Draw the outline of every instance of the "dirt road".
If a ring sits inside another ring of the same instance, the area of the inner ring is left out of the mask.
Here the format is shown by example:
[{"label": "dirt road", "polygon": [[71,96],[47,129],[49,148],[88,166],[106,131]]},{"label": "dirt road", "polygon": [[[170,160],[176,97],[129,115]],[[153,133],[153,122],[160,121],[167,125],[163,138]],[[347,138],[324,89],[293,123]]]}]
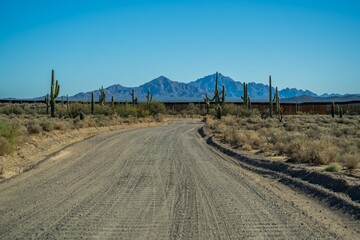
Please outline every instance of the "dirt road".
[{"label": "dirt road", "polygon": [[230,159],[212,151],[197,134],[197,129],[203,124],[190,120],[178,120],[163,126],[136,129],[103,134],[70,146],[33,169],[0,184],[0,239],[56,238],[61,239],[95,238],[102,239],[242,239],[246,238],[265,239],[359,239],[360,223],[332,212],[313,200],[279,183],[274,179],[262,177],[242,169]]}]

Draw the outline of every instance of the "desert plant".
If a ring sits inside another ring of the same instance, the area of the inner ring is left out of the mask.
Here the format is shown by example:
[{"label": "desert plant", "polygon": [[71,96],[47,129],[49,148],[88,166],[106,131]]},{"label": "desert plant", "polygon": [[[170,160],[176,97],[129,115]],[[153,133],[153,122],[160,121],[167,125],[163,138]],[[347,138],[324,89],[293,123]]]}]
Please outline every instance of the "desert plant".
[{"label": "desert plant", "polygon": [[28,133],[32,134],[36,134],[42,132],[43,128],[41,126],[38,121],[33,120],[33,121],[28,122],[27,127]]},{"label": "desert plant", "polygon": [[111,96],[111,107],[114,108],[114,96]]},{"label": "desert plant", "polygon": [[54,70],[52,70],[51,81],[50,98],[50,103],[51,117],[55,117],[55,113],[56,103],[55,101],[58,96],[60,92],[60,86],[57,79],[55,83],[54,72]]},{"label": "desert plant", "polygon": [[146,99],[147,99],[147,104],[149,105],[152,101],[152,94],[150,93],[150,89],[148,88]]},{"label": "desert plant", "polygon": [[69,107],[69,96],[67,94],[67,102],[66,100],[67,104],[66,103],[67,107],[68,109]]},{"label": "desert plant", "polygon": [[351,154],[348,153],[343,155],[342,157],[343,165],[349,169],[352,170],[357,168],[360,164],[360,156],[359,152]]},{"label": "desert plant", "polygon": [[100,91],[99,94],[99,103],[100,105],[104,105],[106,100],[106,94],[103,88],[103,86],[98,90]]},{"label": "desert plant", "polygon": [[209,115],[210,105],[210,100],[206,92],[205,96],[204,101],[206,108],[206,115]]},{"label": "desert plant", "polygon": [[132,104],[134,108],[135,104],[139,103],[138,102],[138,98],[136,97],[135,96],[134,90],[132,89],[130,93],[130,94],[132,98]]},{"label": "desert plant", "polygon": [[46,111],[46,115],[48,115],[49,114],[50,102],[49,94],[48,93],[45,97]]},{"label": "desert plant", "polygon": [[336,117],[335,116],[335,104],[336,103],[332,102],[331,111],[332,118]]},{"label": "desert plant", "polygon": [[271,74],[269,77],[269,115],[271,119],[273,115],[273,104],[272,89],[272,85]]},{"label": "desert plant", "polygon": [[40,123],[40,125],[44,131],[50,132],[54,130],[54,126],[52,122],[47,120],[48,121],[44,121]]},{"label": "desert plant", "polygon": [[250,98],[248,94],[248,84],[244,82],[243,85],[243,96],[240,97],[243,99],[244,106],[247,111],[249,111],[251,106]]},{"label": "desert plant", "polygon": [[94,92],[92,92],[91,99],[91,113],[93,116],[94,112],[94,108],[95,104],[94,99]]},{"label": "desert plant", "polygon": [[5,106],[0,108],[0,113],[8,115],[13,115],[11,114],[18,115],[22,115],[26,113],[24,109],[21,105],[17,104],[13,104],[9,103],[11,104],[6,104]]},{"label": "desert plant", "polygon": [[0,156],[4,156],[3,155],[12,153],[15,149],[15,146],[16,140],[19,134],[16,128],[6,123],[7,122],[0,121]]},{"label": "desert plant", "polygon": [[330,172],[340,172],[342,168],[341,169],[341,165],[338,163],[331,163],[330,165],[326,166],[324,170]]}]

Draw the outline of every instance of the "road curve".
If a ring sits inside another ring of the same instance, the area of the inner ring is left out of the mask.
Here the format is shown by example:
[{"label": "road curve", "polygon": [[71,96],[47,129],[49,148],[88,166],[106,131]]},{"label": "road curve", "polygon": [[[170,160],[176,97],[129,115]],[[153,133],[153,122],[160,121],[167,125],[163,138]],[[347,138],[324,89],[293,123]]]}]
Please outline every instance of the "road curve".
[{"label": "road curve", "polygon": [[0,184],[0,239],[26,239],[30,238],[49,239],[71,239],[86,238],[109,239],[296,239],[357,239],[360,235],[355,229],[360,229],[360,222],[348,220],[324,209],[317,203],[269,178],[265,178],[246,171],[225,157],[211,150],[198,135],[196,130],[203,124],[192,120],[178,120],[162,126],[135,129],[104,134],[89,139],[70,146],[42,163],[34,169]]}]

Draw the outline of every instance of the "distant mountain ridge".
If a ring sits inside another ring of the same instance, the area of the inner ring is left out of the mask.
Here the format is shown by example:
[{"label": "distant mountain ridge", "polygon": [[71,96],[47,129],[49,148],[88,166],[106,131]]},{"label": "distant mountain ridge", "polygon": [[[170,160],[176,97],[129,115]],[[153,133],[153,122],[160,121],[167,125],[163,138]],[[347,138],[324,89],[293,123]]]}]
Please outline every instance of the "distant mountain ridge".
[{"label": "distant mountain ridge", "polygon": [[[149,89],[155,101],[184,102],[197,101],[202,101],[206,93],[208,93],[209,97],[212,97],[214,90],[216,75],[212,74],[191,82],[185,83],[173,81],[164,76],[161,76],[137,87],[131,88],[125,87],[119,84],[115,84],[105,88],[107,101],[110,101],[112,95],[116,101],[131,101],[130,91],[133,90],[140,101],[145,101],[148,89]],[[328,94],[318,95],[312,91],[293,88],[287,88],[279,90],[279,95],[283,102],[294,102],[315,101],[319,102],[324,101],[345,101],[360,100],[360,94],[347,95],[335,94]],[[226,91],[226,101],[242,101],[241,97],[243,94],[243,83],[236,81],[229,77],[223,75],[219,72],[219,91],[224,84]],[[252,101],[267,101],[268,98],[269,86],[265,84],[250,82],[248,85],[249,95]],[[84,92],[69,97],[70,100],[75,101],[90,101],[91,97],[91,92]],[[100,91],[98,90],[94,90],[95,99],[98,99]],[[273,92],[275,92],[275,88],[273,88]]]}]

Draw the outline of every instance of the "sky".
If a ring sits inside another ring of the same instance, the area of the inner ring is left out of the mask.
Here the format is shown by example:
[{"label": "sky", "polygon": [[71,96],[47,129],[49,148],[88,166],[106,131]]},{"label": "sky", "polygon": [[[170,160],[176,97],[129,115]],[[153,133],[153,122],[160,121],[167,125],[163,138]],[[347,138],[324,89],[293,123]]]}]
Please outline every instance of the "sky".
[{"label": "sky", "polygon": [[194,81],[217,71],[238,81],[268,83],[268,75],[272,75],[273,87],[307,89],[319,94],[328,93],[360,93],[360,1],[356,0],[206,0],[165,0],[37,0],[0,0],[0,97],[31,98],[45,95],[50,89],[51,68],[55,70],[55,78],[59,80],[61,88],[60,95],[73,95],[79,92],[86,92],[116,84],[131,87],[138,86],[160,76],[165,76],[175,81],[184,82]]}]

